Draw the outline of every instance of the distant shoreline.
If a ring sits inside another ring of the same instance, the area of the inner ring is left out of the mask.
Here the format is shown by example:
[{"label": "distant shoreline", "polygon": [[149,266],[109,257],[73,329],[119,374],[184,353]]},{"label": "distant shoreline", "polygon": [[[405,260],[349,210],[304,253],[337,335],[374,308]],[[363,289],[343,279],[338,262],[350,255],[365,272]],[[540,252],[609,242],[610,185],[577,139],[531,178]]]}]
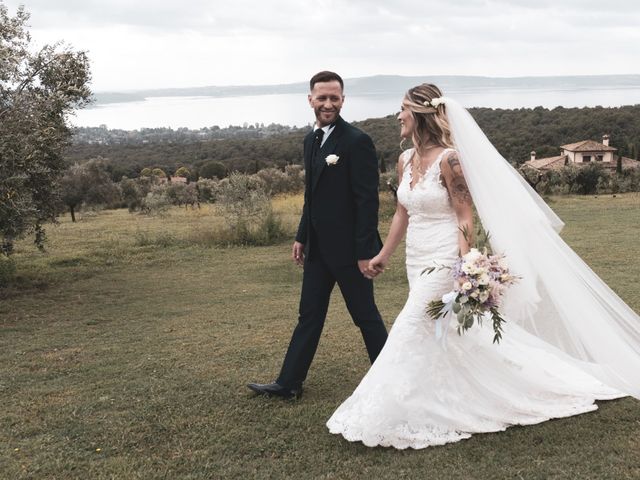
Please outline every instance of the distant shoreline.
[{"label": "distant shoreline", "polygon": [[[180,128],[199,129],[205,127],[220,127],[250,125],[269,125],[306,126],[313,122],[313,114],[306,99],[308,86],[304,86],[304,92],[290,93],[250,92],[254,95],[244,95],[239,91],[205,95],[203,91],[181,90],[186,95],[175,95],[176,92],[154,91],[153,95],[166,95],[162,97],[150,96],[151,92],[126,92],[110,97],[111,103],[95,104],[93,108],[79,109],[71,122],[77,126],[96,127],[103,125],[116,129],[131,130],[146,128]],[[517,109],[542,107],[546,108],[619,107],[625,105],[640,105],[640,75],[632,77],[620,75],[606,84],[605,77],[576,78],[580,81],[542,79],[536,83],[520,79],[510,87],[490,85],[488,81],[475,83],[468,78],[437,82],[442,88],[445,95],[454,98],[466,108]],[[399,111],[403,93],[420,80],[404,77],[396,77],[383,83],[379,78],[360,80],[358,86],[351,80],[346,80],[346,99],[341,115],[350,122],[393,115]]]},{"label": "distant shoreline", "polygon": [[[349,95],[365,96],[374,95],[397,95],[414,85],[425,82],[434,83],[441,87],[445,92],[452,93],[476,92],[488,90],[534,90],[569,91],[599,89],[640,89],[640,74],[617,74],[615,75],[513,77],[456,76],[408,76],[380,75],[345,79],[345,92]],[[297,82],[288,84],[264,85],[210,86],[179,88],[148,89],[131,91],[103,91],[95,92],[92,107],[103,105],[144,101],[148,98],[165,97],[198,97],[221,98],[289,94],[306,94],[308,90],[308,82]]]}]

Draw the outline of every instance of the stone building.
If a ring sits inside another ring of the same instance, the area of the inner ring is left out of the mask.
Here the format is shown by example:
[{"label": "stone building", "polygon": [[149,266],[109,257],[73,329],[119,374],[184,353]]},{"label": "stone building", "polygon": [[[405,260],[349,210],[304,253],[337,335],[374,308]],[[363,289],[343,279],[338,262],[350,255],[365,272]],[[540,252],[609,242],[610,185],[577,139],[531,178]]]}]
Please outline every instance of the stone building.
[{"label": "stone building", "polygon": [[578,142],[561,146],[561,153],[559,156],[543,158],[536,158],[536,152],[532,150],[530,159],[523,164],[540,171],[556,170],[571,164],[582,166],[593,163],[597,163],[606,168],[612,169],[616,169],[619,161],[620,161],[622,169],[629,168],[636,168],[640,166],[640,162],[626,157],[621,157],[616,154],[617,149],[609,145],[609,135],[604,135],[601,143],[591,140],[585,140]]}]

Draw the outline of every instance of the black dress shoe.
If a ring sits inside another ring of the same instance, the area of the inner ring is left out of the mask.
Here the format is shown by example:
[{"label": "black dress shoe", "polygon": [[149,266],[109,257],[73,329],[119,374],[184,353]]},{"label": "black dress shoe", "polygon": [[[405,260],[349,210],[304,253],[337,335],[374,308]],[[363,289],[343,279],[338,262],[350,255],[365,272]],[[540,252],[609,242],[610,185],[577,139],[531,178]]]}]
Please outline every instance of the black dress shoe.
[{"label": "black dress shoe", "polygon": [[287,399],[295,398],[296,399],[300,398],[302,394],[302,387],[295,389],[290,389],[282,386],[276,383],[266,384],[262,384],[250,383],[246,386],[253,391],[259,394],[267,396],[275,396]]}]

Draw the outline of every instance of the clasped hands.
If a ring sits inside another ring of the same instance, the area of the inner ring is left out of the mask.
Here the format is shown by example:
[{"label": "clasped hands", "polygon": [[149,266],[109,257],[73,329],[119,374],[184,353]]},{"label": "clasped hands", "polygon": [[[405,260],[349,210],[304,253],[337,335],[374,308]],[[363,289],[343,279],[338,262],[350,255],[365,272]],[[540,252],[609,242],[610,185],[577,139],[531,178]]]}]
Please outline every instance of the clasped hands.
[{"label": "clasped hands", "polygon": [[[376,277],[385,270],[385,268],[389,260],[379,254],[371,259],[358,260],[358,266],[361,273],[368,279],[372,279]],[[301,242],[295,241],[292,248],[292,259],[296,265],[303,266],[304,262],[304,246]]]},{"label": "clasped hands", "polygon": [[388,259],[384,257],[379,254],[373,258],[369,260],[358,260],[358,266],[362,274],[368,279],[372,279],[383,273],[386,268],[387,262],[388,264]]}]

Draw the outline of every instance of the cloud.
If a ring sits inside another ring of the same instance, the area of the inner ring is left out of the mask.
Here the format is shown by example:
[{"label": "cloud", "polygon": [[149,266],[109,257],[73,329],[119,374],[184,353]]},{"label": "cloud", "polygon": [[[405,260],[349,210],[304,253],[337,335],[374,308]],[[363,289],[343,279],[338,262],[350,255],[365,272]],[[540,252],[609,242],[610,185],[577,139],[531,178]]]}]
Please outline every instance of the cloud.
[{"label": "cloud", "polygon": [[[39,43],[65,39],[77,48],[88,50],[93,62],[95,89],[103,89],[206,85],[276,83],[302,81],[319,69],[332,68],[349,77],[377,74],[457,74],[505,76],[567,74],[634,73],[640,38],[640,2],[619,0],[539,0],[530,4],[528,0],[465,0],[454,2],[439,0],[317,0],[313,2],[236,0],[139,1],[121,0],[23,0],[32,15],[33,36]],[[4,0],[11,10],[18,6],[18,0]]]}]

